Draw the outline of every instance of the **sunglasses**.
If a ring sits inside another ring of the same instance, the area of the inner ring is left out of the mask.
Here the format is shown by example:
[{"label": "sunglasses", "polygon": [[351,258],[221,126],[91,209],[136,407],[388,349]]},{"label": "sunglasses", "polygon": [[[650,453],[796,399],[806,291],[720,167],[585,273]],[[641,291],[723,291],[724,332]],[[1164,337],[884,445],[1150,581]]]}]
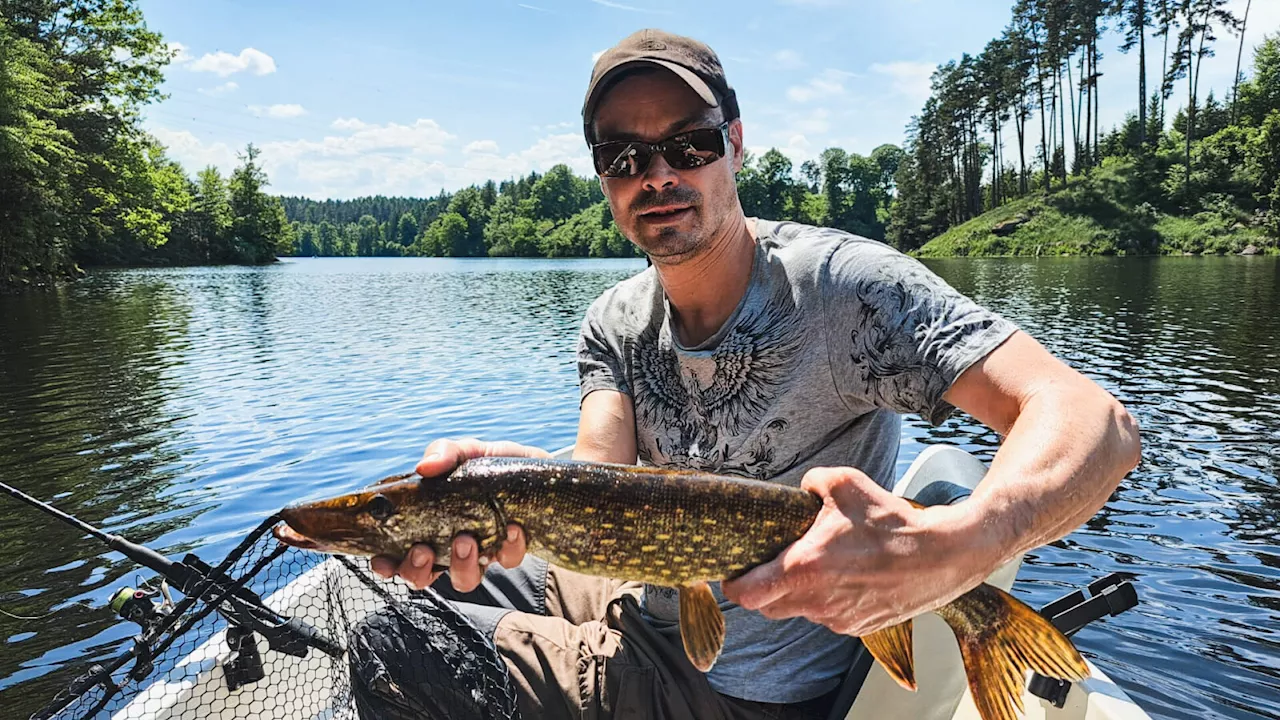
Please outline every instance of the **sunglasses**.
[{"label": "sunglasses", "polygon": [[595,144],[591,146],[596,173],[605,178],[624,178],[637,176],[645,172],[654,156],[660,153],[669,166],[677,170],[688,170],[709,164],[724,156],[728,147],[727,134],[729,123],[725,122],[715,128],[702,128],[676,134],[657,143],[649,143],[641,141],[612,141]]}]

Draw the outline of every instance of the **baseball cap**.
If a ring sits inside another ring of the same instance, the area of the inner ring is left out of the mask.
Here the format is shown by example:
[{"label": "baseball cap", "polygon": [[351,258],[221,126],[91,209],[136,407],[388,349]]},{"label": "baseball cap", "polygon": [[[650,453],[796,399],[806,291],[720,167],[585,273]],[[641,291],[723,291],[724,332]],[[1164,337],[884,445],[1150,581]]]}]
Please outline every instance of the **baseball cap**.
[{"label": "baseball cap", "polygon": [[687,83],[710,107],[723,106],[725,121],[739,118],[739,110],[735,92],[728,84],[718,57],[707,45],[694,39],[651,28],[637,31],[603,53],[595,64],[582,110],[585,137],[589,145],[593,142],[591,127],[593,115],[597,104],[610,85],[625,71],[643,65],[658,66],[670,71]]}]

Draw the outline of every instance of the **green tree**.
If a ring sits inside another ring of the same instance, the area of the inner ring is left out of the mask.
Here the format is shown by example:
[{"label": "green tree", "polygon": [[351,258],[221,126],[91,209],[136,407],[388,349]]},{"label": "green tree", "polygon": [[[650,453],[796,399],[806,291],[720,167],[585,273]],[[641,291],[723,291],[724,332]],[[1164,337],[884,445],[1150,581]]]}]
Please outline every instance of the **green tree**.
[{"label": "green tree", "polygon": [[530,192],[533,210],[537,217],[548,219],[554,222],[564,221],[585,207],[590,193],[586,181],[577,177],[567,165],[560,164],[555,166],[535,182]]},{"label": "green tree", "polygon": [[419,232],[419,226],[417,220],[411,213],[405,212],[399,218],[396,230],[396,237],[399,244],[402,248],[408,248],[414,244]]},{"label": "green tree", "polygon": [[258,264],[274,261],[279,246],[288,244],[289,228],[280,199],[266,195],[263,189],[268,183],[265,173],[257,162],[260,152],[252,143],[239,156],[241,164],[232,174],[229,181],[230,205],[232,216],[231,230],[232,246],[239,261]]},{"label": "green tree", "polygon": [[205,262],[229,258],[229,233],[232,223],[232,214],[227,184],[216,167],[208,166],[198,173],[195,192],[192,205],[192,253],[195,260]]},{"label": "green tree", "polygon": [[359,219],[356,248],[356,255],[363,257],[367,257],[375,255],[381,240],[380,230],[376,219],[371,215],[365,214]]},{"label": "green tree", "polygon": [[1239,89],[1240,121],[1259,127],[1273,111],[1280,110],[1280,32],[1264,37],[1263,41],[1255,50],[1252,77],[1240,85]]},{"label": "green tree", "polygon": [[457,212],[449,212],[440,216],[426,229],[413,248],[413,254],[440,257],[465,257],[469,244],[469,230],[467,220]]}]

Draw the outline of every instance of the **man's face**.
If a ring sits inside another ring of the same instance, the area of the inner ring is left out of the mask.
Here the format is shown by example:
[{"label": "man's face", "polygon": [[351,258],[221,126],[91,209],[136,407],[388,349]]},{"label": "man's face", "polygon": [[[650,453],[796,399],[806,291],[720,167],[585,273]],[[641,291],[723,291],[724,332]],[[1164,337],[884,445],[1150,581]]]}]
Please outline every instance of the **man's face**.
[{"label": "man's face", "polygon": [[[656,153],[643,173],[623,178],[601,178],[603,192],[609,200],[613,215],[622,232],[656,262],[675,264],[695,255],[721,228],[727,227],[742,213],[737,196],[735,176],[742,163],[741,123],[735,119],[729,126],[730,142],[725,157],[698,168],[674,170],[661,155]],[[668,71],[654,70],[628,75],[612,86],[598,104],[594,117],[596,141],[639,140],[654,144],[684,131],[718,127],[723,121],[721,108],[711,108],[685,83]]]}]

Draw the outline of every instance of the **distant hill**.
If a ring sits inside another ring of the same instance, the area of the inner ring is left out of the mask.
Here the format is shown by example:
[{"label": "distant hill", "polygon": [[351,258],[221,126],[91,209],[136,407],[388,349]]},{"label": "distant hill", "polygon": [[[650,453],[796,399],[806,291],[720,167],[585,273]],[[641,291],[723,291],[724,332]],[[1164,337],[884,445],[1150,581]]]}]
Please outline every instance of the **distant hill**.
[{"label": "distant hill", "polygon": [[1065,187],[1046,194],[1041,192],[1018,198],[944,232],[912,253],[921,257],[1075,255],[1111,255],[1280,253],[1280,242],[1254,223],[1257,218],[1223,197],[1214,208],[1186,216],[1162,211],[1142,198],[1149,196],[1152,179],[1132,158],[1109,158],[1088,176],[1076,177]]}]

